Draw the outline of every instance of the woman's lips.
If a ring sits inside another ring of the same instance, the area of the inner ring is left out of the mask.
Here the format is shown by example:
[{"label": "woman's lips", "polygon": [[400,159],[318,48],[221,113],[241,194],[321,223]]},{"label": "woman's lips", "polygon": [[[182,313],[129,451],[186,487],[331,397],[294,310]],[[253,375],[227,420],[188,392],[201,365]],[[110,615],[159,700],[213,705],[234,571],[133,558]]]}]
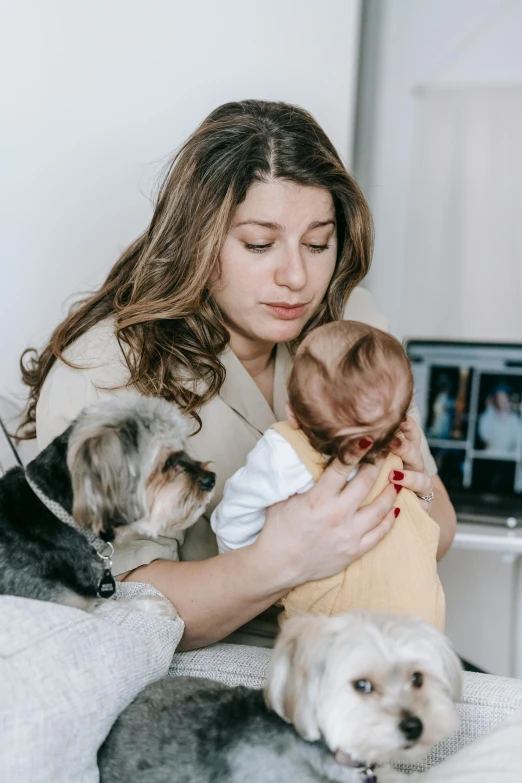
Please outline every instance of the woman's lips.
[{"label": "woman's lips", "polygon": [[293,320],[302,316],[306,309],[308,303],[298,303],[294,304],[288,303],[266,303],[265,305],[275,317],[284,320]]}]

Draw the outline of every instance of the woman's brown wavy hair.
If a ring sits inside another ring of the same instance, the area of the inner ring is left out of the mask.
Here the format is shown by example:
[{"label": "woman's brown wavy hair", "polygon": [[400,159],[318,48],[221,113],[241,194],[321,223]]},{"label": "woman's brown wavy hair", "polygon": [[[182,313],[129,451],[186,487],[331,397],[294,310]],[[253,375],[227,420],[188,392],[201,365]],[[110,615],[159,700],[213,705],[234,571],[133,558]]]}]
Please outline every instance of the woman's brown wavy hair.
[{"label": "woman's brown wavy hair", "polygon": [[199,422],[198,408],[219,393],[226,373],[218,357],[228,344],[229,336],[211,293],[211,283],[219,274],[219,256],[236,206],[243,201],[251,184],[278,178],[328,190],[334,199],[338,236],[338,260],[321,308],[306,325],[301,337],[314,326],[342,318],[344,306],[351,291],[365,277],[370,265],[373,235],[372,220],[366,200],[344,166],[332,143],[311,115],[303,109],[285,103],[247,100],[224,104],[212,112],[182,146],[168,166],[149,227],[120,257],[100,289],[74,306],[39,356],[33,348],[25,351],[21,358],[22,378],[30,388],[28,407],[19,432],[22,437],[35,437],[36,406],[43,384],[56,359],[70,364],[62,353],[78,338],[103,319],[113,316],[117,337],[124,343],[130,375],[128,383],[144,395],[159,396],[174,402]]}]

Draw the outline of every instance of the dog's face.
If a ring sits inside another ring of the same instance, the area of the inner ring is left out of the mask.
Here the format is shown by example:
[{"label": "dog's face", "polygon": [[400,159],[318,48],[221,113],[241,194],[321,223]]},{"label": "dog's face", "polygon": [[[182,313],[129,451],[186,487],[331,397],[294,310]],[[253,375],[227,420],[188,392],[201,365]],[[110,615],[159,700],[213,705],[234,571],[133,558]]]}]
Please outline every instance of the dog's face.
[{"label": "dog's face", "polygon": [[160,455],[153,470],[146,481],[147,505],[149,509],[149,516],[140,526],[140,531],[154,536],[162,534],[169,529],[183,530],[194,524],[204,511],[215,486],[215,474],[207,469],[206,464],[194,460],[182,449],[170,451],[167,447]]},{"label": "dog's face", "polygon": [[267,704],[284,719],[293,724],[300,735],[309,740],[323,739],[340,764],[352,765],[357,763],[376,764],[412,760],[426,753],[434,743],[453,732],[457,724],[457,716],[454,703],[460,696],[462,675],[460,663],[444,636],[423,620],[411,617],[355,612],[335,617],[309,616],[290,619],[284,626],[273,653],[265,694]]},{"label": "dog's face", "polygon": [[215,474],[207,469],[206,465],[192,459],[184,450],[189,428],[187,421],[173,405],[159,399],[133,397],[126,401],[116,400],[85,410],[75,422],[69,441],[67,460],[73,487],[73,515],[77,522],[108,538],[117,533],[119,538],[141,534],[154,537],[182,530],[193,524],[203,512],[215,486]]}]

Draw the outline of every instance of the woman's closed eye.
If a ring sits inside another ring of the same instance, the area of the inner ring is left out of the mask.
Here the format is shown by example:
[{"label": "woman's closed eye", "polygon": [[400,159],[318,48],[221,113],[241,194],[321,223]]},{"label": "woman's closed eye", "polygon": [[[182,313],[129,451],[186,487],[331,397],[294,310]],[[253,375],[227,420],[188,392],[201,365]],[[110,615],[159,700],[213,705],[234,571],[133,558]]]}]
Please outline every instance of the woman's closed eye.
[{"label": "woman's closed eye", "polygon": [[307,246],[312,253],[320,253],[328,249],[330,245],[326,244],[320,245],[309,244]]},{"label": "woman's closed eye", "polygon": [[259,244],[255,244],[245,243],[246,249],[252,252],[256,253],[260,253],[265,252],[271,247],[272,247],[273,243]]},{"label": "woman's closed eye", "polygon": [[[265,252],[273,246],[273,243],[257,244],[245,243],[246,249],[254,253],[261,253]],[[304,246],[308,248],[312,253],[321,253],[329,248],[329,244],[305,244]]]}]

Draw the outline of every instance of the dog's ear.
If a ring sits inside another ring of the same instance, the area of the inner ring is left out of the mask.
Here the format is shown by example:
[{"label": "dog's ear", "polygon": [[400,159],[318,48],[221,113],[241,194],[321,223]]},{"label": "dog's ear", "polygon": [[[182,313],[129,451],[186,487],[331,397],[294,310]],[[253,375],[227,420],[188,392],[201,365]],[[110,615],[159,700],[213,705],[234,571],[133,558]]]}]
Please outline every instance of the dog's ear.
[{"label": "dog's ear", "polygon": [[88,421],[72,434],[67,462],[71,476],[73,491],[73,518],[81,525],[87,527],[97,534],[111,532],[114,527],[134,522],[146,513],[138,496],[137,490],[140,473],[138,437],[138,425],[134,419],[130,418],[113,424],[98,421],[90,427]]},{"label": "dog's ear", "polygon": [[296,730],[304,739],[313,741],[319,739],[321,735],[317,720],[317,710],[322,677],[325,669],[328,649],[331,632],[327,617],[309,615],[292,618],[285,622],[274,648],[268,671],[265,689],[265,698],[267,705],[286,721],[293,724]]},{"label": "dog's ear", "polygon": [[460,660],[454,651],[449,640],[440,634],[440,641],[438,645],[438,652],[442,662],[445,678],[450,690],[450,694],[453,701],[457,702],[460,698],[462,694],[463,684],[463,668]]}]

